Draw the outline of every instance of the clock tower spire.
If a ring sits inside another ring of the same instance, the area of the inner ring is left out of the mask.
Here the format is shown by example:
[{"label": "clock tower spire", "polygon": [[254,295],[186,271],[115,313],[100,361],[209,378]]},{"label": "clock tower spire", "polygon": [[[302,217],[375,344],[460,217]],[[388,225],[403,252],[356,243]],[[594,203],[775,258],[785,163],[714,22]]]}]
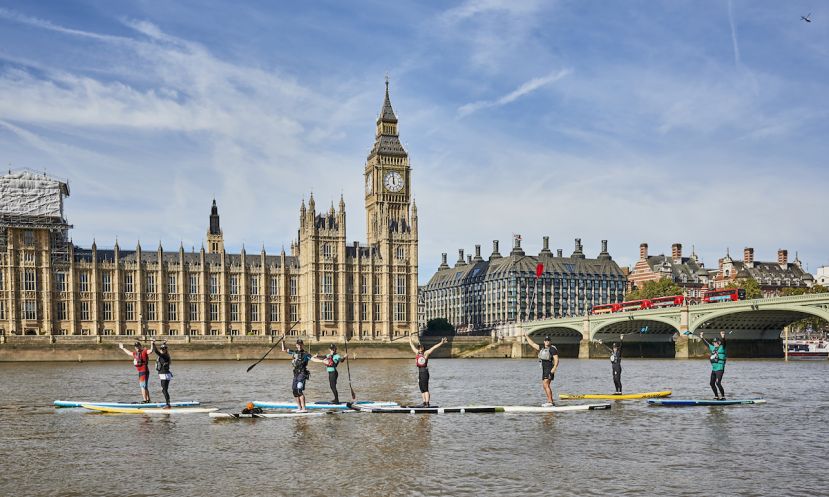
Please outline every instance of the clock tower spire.
[{"label": "clock tower spire", "polygon": [[373,244],[387,236],[387,232],[410,228],[410,171],[408,155],[399,140],[398,127],[398,120],[391,103],[389,93],[389,81],[386,77],[385,97],[376,124],[375,142],[367,158],[364,172],[365,180],[365,197],[367,220],[368,243]]}]

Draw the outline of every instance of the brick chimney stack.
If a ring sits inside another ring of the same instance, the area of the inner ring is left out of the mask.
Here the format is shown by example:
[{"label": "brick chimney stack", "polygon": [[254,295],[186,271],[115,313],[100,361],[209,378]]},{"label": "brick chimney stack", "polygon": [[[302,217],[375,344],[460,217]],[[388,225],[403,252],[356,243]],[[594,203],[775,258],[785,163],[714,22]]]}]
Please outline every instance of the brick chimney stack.
[{"label": "brick chimney stack", "polygon": [[682,254],[682,245],[679,243],[674,243],[672,246],[672,257],[675,262],[681,262]]},{"label": "brick chimney stack", "polygon": [[648,245],[647,243],[644,243],[640,244],[640,259],[643,260],[647,259],[648,255]]},{"label": "brick chimney stack", "polygon": [[778,252],[778,262],[781,266],[789,264],[788,263],[788,253],[786,249],[779,249]]},{"label": "brick chimney stack", "polygon": [[746,264],[752,264],[754,261],[754,249],[749,247],[745,247],[747,248],[744,248],[744,253],[743,262]]}]

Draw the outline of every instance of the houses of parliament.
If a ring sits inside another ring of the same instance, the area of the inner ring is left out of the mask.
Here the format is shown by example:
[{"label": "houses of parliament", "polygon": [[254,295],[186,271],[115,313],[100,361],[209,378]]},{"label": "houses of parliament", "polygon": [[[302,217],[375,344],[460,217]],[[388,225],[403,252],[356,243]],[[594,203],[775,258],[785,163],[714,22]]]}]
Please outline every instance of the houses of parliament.
[{"label": "houses of parliament", "polygon": [[290,253],[267,254],[264,249],[258,253],[226,254],[217,203],[213,201],[205,245],[199,251],[144,249],[138,244],[133,250],[124,250],[116,243],[113,249],[81,248],[70,242],[69,225],[63,213],[64,198],[69,196],[69,183],[26,170],[10,172],[0,178],[0,334],[50,335],[296,335],[331,341],[352,338],[360,340],[391,340],[417,331],[418,231],[417,209],[412,197],[408,154],[398,138],[398,120],[391,105],[387,81],[385,96],[376,124],[375,140],[363,169],[367,244],[346,241],[346,207],[341,196],[337,208],[318,209],[313,196],[300,206],[298,238],[290,243]]}]

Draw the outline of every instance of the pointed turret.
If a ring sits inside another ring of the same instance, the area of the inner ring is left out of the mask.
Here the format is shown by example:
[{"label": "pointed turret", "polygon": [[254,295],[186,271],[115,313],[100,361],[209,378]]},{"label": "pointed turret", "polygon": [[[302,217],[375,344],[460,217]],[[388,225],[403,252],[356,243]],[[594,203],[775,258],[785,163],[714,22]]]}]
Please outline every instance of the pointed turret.
[{"label": "pointed turret", "polygon": [[208,253],[219,253],[224,251],[223,233],[220,226],[220,221],[217,204],[215,198],[212,200],[211,212],[209,222],[209,228],[207,233]]},{"label": "pointed turret", "polygon": [[380,113],[378,117],[378,123],[382,122],[391,123],[397,123],[398,121],[393,109],[390,101],[389,90],[389,80],[386,76],[385,85],[385,96],[383,104]]}]

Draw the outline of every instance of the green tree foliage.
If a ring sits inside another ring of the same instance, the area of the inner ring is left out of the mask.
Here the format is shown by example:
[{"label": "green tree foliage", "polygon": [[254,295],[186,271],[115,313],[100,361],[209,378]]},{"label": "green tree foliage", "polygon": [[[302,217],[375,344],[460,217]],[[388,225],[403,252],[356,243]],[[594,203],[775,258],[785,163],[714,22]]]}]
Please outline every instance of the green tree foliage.
[{"label": "green tree foliage", "polygon": [[[811,329],[813,332],[829,330],[829,323],[818,317],[809,317],[791,324],[790,328],[793,333],[798,334]],[[810,288],[784,288],[781,292],[781,296],[791,296],[809,294],[829,293],[829,287],[817,284]]]},{"label": "green tree foliage", "polygon": [[451,323],[447,319],[443,318],[436,318],[428,321],[427,324],[426,335],[455,335],[455,329]]},{"label": "green tree foliage", "polygon": [[755,299],[762,298],[763,296],[759,283],[753,278],[743,278],[727,284],[725,288],[730,289],[737,289],[741,288],[746,290],[746,299]]},{"label": "green tree foliage", "polygon": [[658,280],[645,282],[644,284],[625,295],[625,301],[647,299],[668,296],[682,295],[684,290],[668,278],[662,278]]}]

